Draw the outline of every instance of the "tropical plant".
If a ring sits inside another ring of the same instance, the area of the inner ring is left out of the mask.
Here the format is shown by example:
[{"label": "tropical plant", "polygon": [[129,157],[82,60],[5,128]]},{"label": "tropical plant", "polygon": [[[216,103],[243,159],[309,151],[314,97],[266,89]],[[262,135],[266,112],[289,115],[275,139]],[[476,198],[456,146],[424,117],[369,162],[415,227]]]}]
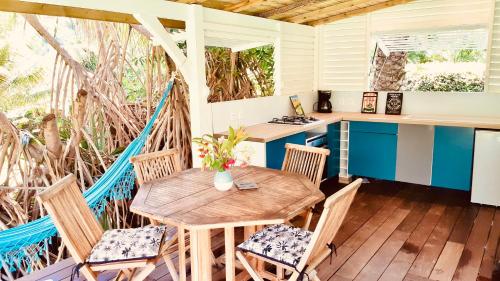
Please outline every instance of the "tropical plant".
[{"label": "tropical plant", "polygon": [[226,101],[266,96],[270,96],[274,94],[274,60],[273,56],[274,50],[274,46],[265,46],[238,52],[231,52],[229,48],[212,47],[206,48],[206,67],[207,83],[210,89],[209,102],[215,102]]},{"label": "tropical plant", "polygon": [[199,157],[202,158],[202,164],[204,168],[221,172],[228,170],[236,163],[235,150],[236,146],[247,139],[247,136],[245,132],[242,128],[235,130],[231,127],[229,127],[229,133],[227,138],[223,136],[218,138],[212,135],[206,134],[201,137],[193,139],[193,142],[199,145]]},{"label": "tropical plant", "polygon": [[472,73],[440,73],[438,74],[429,74],[419,75],[408,78],[407,85],[405,86],[405,90],[412,91],[439,92],[482,92],[484,89],[484,78]]},{"label": "tropical plant", "polygon": [[39,68],[25,70],[16,67],[12,59],[12,52],[10,46],[7,44],[0,48],[0,111],[7,111],[12,108],[23,105],[33,97],[35,101],[37,97],[37,93],[30,97],[30,94],[27,94],[28,90],[40,82],[43,78],[43,69]]}]

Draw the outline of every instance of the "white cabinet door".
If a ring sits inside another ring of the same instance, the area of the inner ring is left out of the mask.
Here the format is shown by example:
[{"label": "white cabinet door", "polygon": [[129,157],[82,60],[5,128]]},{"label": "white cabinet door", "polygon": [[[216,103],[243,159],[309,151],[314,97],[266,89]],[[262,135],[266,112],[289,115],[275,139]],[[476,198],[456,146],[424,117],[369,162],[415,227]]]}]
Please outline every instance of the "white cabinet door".
[{"label": "white cabinet door", "polygon": [[477,130],[475,137],[474,163],[473,168],[472,192],[471,199],[472,202],[496,206],[500,206],[500,132],[481,130]]}]

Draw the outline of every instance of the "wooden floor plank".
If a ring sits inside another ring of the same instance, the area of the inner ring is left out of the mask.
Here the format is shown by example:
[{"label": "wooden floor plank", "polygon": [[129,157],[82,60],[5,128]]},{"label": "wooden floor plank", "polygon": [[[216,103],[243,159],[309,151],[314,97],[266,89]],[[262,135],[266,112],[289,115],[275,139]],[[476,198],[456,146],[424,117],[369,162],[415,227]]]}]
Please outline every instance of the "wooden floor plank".
[{"label": "wooden floor plank", "polygon": [[440,219],[446,208],[444,204],[434,203],[419,224],[412,233],[401,249],[381,276],[379,280],[390,281],[403,280],[409,269],[429,236]]},{"label": "wooden floor plank", "polygon": [[457,222],[449,239],[449,241],[459,243],[465,244],[466,243],[475,220],[479,210],[479,207],[476,205],[468,205],[462,212]]},{"label": "wooden floor plank", "polygon": [[361,281],[366,281],[377,280],[382,274],[394,257],[404,244],[418,224],[422,219],[430,207],[430,204],[423,195],[422,198],[418,198],[418,195],[423,193],[418,193],[416,201],[412,202],[413,205],[410,213],[389,238],[382,246],[358,275],[354,280]]},{"label": "wooden floor plank", "polygon": [[369,185],[362,185],[360,191],[359,200],[355,199],[345,220],[334,240],[335,245],[340,246],[360,228],[366,223],[371,216],[376,213],[384,206],[384,202],[397,194],[400,189],[393,186],[382,186],[371,184]]},{"label": "wooden floor plank", "polygon": [[317,267],[318,277],[322,280],[328,280],[350,257],[378,228],[381,225],[392,215],[397,208],[406,203],[410,196],[410,192],[407,190],[403,190],[394,197],[390,198],[385,202],[384,207],[375,214],[357,231],[337,249],[337,254],[334,258],[331,264],[326,260]]},{"label": "wooden floor plank", "polygon": [[[328,258],[317,268],[321,281],[336,280],[342,281],[353,280],[353,275],[357,281],[384,280],[426,281],[435,280],[448,280],[457,276],[462,280],[490,281],[494,260],[500,257],[500,247],[497,246],[500,233],[500,210],[469,203],[469,193],[426,187],[409,184],[379,181],[374,181],[364,185],[356,197],[343,225],[335,240],[338,256],[334,256],[331,265]],[[65,260],[29,276],[21,281],[53,279],[53,281],[68,280],[74,262]],[[149,277],[149,281],[167,281],[172,280],[161,260],[156,269]],[[322,190],[328,195],[340,190],[344,185],[338,185],[330,180],[322,183]],[[224,268],[213,268],[213,281],[224,280],[225,274]],[[111,280],[114,276],[111,271],[100,276],[99,281]],[[223,244],[223,237],[215,236],[212,245]],[[320,212],[316,212],[313,217],[313,222],[317,221]],[[223,248],[217,248],[215,254],[222,254]],[[237,233],[237,240],[241,241],[243,233]],[[404,219],[399,218],[403,212],[408,212]],[[322,211],[320,202],[316,211]],[[40,275],[48,278],[39,279]]]},{"label": "wooden floor plank", "polygon": [[410,210],[400,208],[395,211],[366,241],[366,242],[362,244],[343,266],[339,269],[335,275],[350,279],[354,279],[386,240],[392,234],[405,218],[409,214]]},{"label": "wooden floor plank", "polygon": [[478,275],[480,266],[484,252],[484,247],[487,241],[491,225],[495,211],[495,209],[491,207],[481,207],[477,216],[461,257],[456,271],[452,280],[461,281],[466,281],[475,280]]},{"label": "wooden floor plank", "polygon": [[[447,243],[453,243],[458,245],[462,245],[462,251],[458,252],[458,257],[454,257],[454,259],[450,260],[446,259],[446,257],[442,257],[446,260],[440,262],[446,264],[444,266],[438,265],[440,266],[435,267],[437,277],[450,280],[452,278],[458,264],[457,258],[459,260],[466,242],[471,230],[479,209],[477,205],[469,205],[464,208],[459,216],[457,221],[454,226],[451,234],[448,239]],[[446,267],[444,269],[440,267]],[[451,277],[448,276],[451,274]]]},{"label": "wooden floor plank", "polygon": [[445,246],[430,276],[430,279],[440,281],[448,281],[452,280],[455,271],[458,264],[463,251],[465,245],[460,243],[452,242],[448,241]]},{"label": "wooden floor plank", "polygon": [[500,208],[497,208],[495,214],[488,239],[485,249],[484,255],[482,260],[479,272],[479,278],[477,279],[484,280],[492,280],[492,273],[495,267],[496,261],[496,252],[498,247],[500,249],[498,244],[500,237]]},{"label": "wooden floor plank", "polygon": [[411,267],[408,273],[414,275],[424,277],[429,277],[449,237],[463,207],[455,206],[449,206],[429,237]]}]

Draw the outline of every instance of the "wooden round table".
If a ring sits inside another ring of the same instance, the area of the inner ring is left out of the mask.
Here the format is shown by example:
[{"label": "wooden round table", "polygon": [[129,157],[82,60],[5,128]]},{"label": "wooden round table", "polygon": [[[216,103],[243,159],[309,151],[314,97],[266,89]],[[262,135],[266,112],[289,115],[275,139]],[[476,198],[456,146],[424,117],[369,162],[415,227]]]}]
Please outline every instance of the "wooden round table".
[{"label": "wooden round table", "polygon": [[307,178],[301,175],[265,168],[251,166],[244,168],[235,168],[231,170],[235,182],[255,182],[259,188],[251,190],[239,190],[234,187],[230,191],[223,192],[216,190],[213,185],[214,172],[197,169],[190,169],[173,175],[167,178],[146,183],[140,188],[131,205],[131,211],[165,224],[174,225],[190,231],[191,254],[191,279],[195,281],[208,281],[212,278],[210,229],[225,228],[226,272],[226,280],[235,280],[234,227],[245,227],[245,238],[257,230],[255,226],[280,223],[299,214],[306,208],[319,202],[324,199],[324,194]]}]

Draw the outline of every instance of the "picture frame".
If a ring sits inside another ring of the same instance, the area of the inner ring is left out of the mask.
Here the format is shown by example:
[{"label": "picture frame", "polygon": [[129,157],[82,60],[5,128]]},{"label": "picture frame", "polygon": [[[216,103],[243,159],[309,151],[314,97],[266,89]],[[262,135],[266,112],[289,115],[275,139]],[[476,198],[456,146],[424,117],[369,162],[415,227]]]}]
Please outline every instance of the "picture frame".
[{"label": "picture frame", "polygon": [[388,92],[387,94],[386,105],[385,114],[390,115],[401,115],[402,110],[403,98],[403,93],[401,92]]},{"label": "picture frame", "polygon": [[378,92],[365,92],[363,93],[362,104],[361,113],[376,114],[377,110],[377,108]]},{"label": "picture frame", "polygon": [[293,108],[297,116],[305,116],[305,113],[300,101],[298,95],[292,95],[289,97]]}]

